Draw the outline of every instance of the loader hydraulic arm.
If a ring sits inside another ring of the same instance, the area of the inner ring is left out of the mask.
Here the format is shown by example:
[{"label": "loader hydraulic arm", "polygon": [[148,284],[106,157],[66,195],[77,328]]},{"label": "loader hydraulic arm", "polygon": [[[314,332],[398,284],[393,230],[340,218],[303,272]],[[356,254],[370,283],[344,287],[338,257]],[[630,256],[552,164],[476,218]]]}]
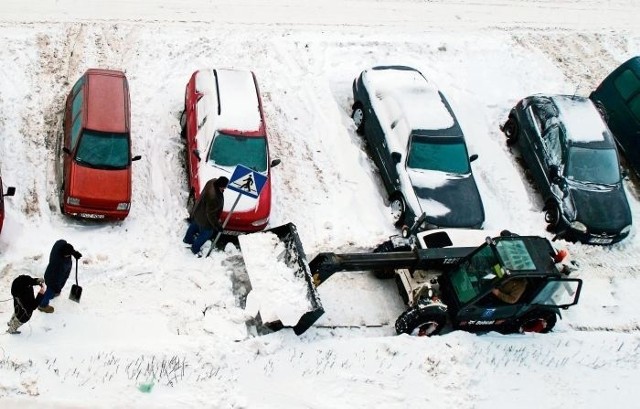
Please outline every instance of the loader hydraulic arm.
[{"label": "loader hydraulic arm", "polygon": [[341,271],[359,271],[393,269],[441,269],[453,267],[477,247],[460,247],[456,248],[416,249],[412,251],[368,253],[337,254],[332,252],[320,253],[308,264],[316,287],[321,284],[335,273]]}]

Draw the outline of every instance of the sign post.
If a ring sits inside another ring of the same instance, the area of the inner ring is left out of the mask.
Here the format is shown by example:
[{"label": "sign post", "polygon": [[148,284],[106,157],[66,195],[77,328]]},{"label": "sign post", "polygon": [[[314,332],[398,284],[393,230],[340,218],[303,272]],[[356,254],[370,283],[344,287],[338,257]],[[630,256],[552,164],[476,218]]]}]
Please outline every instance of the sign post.
[{"label": "sign post", "polygon": [[229,180],[227,187],[227,189],[237,192],[238,194],[222,225],[223,230],[217,234],[207,255],[208,258],[219,239],[242,195],[248,196],[255,199],[258,199],[260,192],[266,183],[267,177],[261,173],[253,171],[252,169],[240,164],[237,164]]}]

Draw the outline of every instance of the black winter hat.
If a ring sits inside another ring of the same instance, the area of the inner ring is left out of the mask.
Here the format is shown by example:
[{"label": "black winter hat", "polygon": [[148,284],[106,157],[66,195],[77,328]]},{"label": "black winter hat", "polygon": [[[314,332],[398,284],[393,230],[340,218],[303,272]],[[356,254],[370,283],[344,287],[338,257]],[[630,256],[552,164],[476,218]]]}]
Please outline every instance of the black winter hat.
[{"label": "black winter hat", "polygon": [[71,244],[67,243],[66,243],[62,246],[61,251],[62,255],[65,256],[70,256],[74,254],[75,253],[75,249],[74,248]]},{"label": "black winter hat", "polygon": [[214,181],[214,185],[219,188],[219,187],[223,187],[226,188],[228,184],[229,180],[227,177],[221,176]]}]

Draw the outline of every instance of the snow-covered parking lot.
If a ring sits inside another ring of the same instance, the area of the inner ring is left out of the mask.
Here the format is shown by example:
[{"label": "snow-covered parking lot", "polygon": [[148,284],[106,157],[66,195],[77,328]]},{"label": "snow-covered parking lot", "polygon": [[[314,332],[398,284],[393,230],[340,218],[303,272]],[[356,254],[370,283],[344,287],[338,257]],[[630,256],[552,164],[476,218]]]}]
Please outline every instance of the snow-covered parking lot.
[{"label": "snow-covered parking lot", "polygon": [[[270,226],[294,222],[310,258],[322,251],[367,251],[394,233],[378,175],[351,120],[351,82],[366,67],[387,63],[413,66],[435,81],[446,95],[465,132],[470,152],[480,155],[472,164],[486,213],[485,228],[548,236],[539,199],[498,129],[512,106],[522,97],[538,92],[588,95],[611,70],[631,56],[640,55],[639,3],[635,0],[376,1],[142,0],[137,2],[64,0],[23,2],[3,1],[0,23],[0,161],[4,185],[17,187],[16,196],[5,198],[6,217],[0,240],[0,314],[5,321],[11,317],[10,284],[18,274],[43,275],[53,243],[63,237],[83,253],[78,276],[84,291],[80,304],[66,299],[72,277],[51,314],[36,313],[19,335],[0,335],[0,407],[92,407],[402,408],[415,405],[439,408],[567,408],[634,407],[640,396],[636,386],[640,359],[640,269],[638,265],[640,201],[637,179],[625,182],[635,224],[628,239],[609,248],[566,243],[585,283],[579,305],[565,312],[551,334],[514,335],[451,333],[431,338],[396,337],[393,323],[404,307],[392,283],[374,281],[369,272],[337,274],[318,289],[327,313],[300,338],[288,330],[257,337],[241,304],[247,289],[242,254],[232,246],[199,260],[184,245],[187,187],[179,118],[190,73],[203,67],[234,67],[254,70],[262,93],[272,158],[283,160],[273,171],[273,207]],[[93,224],[60,216],[54,174],[56,135],[61,132],[64,98],[77,78],[90,67],[123,69],[131,86],[133,152],[143,158],[133,164],[133,205],[129,216],[123,223]]]}]

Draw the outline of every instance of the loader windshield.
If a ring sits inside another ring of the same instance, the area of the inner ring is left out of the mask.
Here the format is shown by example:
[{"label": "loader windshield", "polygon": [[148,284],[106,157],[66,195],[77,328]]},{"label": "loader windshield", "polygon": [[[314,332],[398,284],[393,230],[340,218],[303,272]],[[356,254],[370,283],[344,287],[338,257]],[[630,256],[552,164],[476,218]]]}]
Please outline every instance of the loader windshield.
[{"label": "loader windshield", "polygon": [[474,254],[468,259],[461,263],[459,267],[451,273],[451,282],[456,295],[460,302],[464,304],[475,298],[480,294],[487,292],[493,287],[493,283],[503,275],[504,273],[499,260],[491,246],[485,244],[481,249]]},{"label": "loader windshield", "polygon": [[496,245],[497,250],[506,268],[513,271],[531,271],[536,270],[536,266],[523,240],[516,238],[502,238]]}]

